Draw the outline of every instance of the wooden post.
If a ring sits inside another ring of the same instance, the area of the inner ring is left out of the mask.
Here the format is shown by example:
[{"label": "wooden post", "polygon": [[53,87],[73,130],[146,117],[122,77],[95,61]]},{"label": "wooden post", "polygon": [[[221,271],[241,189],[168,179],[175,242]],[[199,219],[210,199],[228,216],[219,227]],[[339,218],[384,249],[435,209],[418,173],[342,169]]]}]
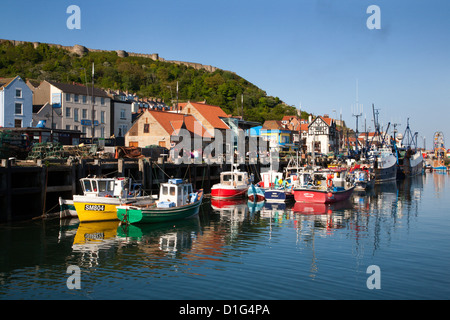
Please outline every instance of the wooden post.
[{"label": "wooden post", "polygon": [[124,160],[125,159],[121,158],[119,159],[118,160],[118,176],[120,177],[124,177]]}]

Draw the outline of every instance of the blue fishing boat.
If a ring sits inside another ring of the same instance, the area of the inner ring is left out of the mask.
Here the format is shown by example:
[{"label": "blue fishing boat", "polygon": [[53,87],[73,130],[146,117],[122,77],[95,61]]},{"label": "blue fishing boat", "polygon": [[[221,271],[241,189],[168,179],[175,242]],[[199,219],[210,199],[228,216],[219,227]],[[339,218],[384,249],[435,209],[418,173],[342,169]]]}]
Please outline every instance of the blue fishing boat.
[{"label": "blue fishing boat", "polygon": [[265,194],[264,189],[256,185],[252,184],[251,184],[248,189],[247,192],[248,199],[253,202],[257,202],[262,201],[265,199]]}]

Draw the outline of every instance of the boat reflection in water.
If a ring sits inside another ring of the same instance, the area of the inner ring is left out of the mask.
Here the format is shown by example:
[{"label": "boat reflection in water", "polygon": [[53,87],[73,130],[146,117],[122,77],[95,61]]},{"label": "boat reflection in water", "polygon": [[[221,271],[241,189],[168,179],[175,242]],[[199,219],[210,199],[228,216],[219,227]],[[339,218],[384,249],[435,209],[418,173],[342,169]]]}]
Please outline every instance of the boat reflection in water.
[{"label": "boat reflection in water", "polygon": [[100,221],[98,222],[80,223],[77,230],[73,241],[72,250],[81,254],[80,261],[83,266],[89,266],[90,267],[98,265],[102,259],[108,257],[110,252],[115,250],[117,243],[117,238],[116,238],[119,221]]},{"label": "boat reflection in water", "polygon": [[229,200],[215,199],[211,198],[211,208],[214,213],[219,213],[222,219],[226,219],[232,221],[242,221],[248,218],[249,210],[248,203],[248,199],[231,199]]},{"label": "boat reflection in water", "polygon": [[302,203],[296,202],[293,208],[293,212],[295,215],[295,225],[297,228],[304,227],[299,225],[305,221],[314,221],[313,228],[322,229],[329,233],[334,229],[340,229],[345,227],[352,214],[353,205],[350,199],[332,204],[316,203]]},{"label": "boat reflection in water", "polygon": [[127,244],[134,243],[139,244],[146,248],[146,252],[161,252],[167,255],[174,255],[178,252],[190,250],[200,230],[200,221],[198,216],[193,216],[193,217],[177,221],[159,223],[155,224],[126,225],[122,223],[117,230],[117,236],[123,243]]}]

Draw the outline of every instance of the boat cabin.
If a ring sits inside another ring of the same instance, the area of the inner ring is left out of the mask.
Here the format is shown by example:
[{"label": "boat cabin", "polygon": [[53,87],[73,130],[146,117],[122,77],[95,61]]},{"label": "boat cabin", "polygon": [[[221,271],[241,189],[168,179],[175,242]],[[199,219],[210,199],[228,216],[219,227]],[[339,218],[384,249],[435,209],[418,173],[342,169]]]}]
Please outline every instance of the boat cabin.
[{"label": "boat cabin", "polygon": [[80,179],[81,184],[84,196],[101,197],[117,197],[124,198],[137,196],[141,195],[141,184],[132,183],[125,178],[108,178],[90,177]]},{"label": "boat cabin", "polygon": [[229,172],[225,172],[221,173],[220,178],[220,183],[223,185],[227,185],[236,187],[243,186],[248,186],[249,181],[248,178],[248,173],[246,172],[235,171],[231,171]]},{"label": "boat cabin", "polygon": [[157,207],[176,207],[188,204],[193,202],[197,196],[197,193],[193,193],[193,188],[191,183],[183,182],[183,179],[169,179],[167,183],[161,183],[160,190],[159,200],[157,203]]},{"label": "boat cabin", "polygon": [[264,188],[275,187],[273,186],[278,185],[280,180],[283,180],[283,173],[270,170],[269,171],[263,172],[261,172],[261,176],[262,186]]}]

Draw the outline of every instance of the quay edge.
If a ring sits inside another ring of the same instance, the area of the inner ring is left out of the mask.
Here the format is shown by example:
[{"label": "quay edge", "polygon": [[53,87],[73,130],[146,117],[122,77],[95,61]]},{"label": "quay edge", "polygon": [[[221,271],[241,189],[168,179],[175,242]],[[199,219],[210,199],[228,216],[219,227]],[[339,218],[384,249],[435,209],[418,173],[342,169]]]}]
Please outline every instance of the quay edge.
[{"label": "quay edge", "polygon": [[[59,197],[66,199],[72,199],[73,195],[81,193],[79,180],[90,175],[117,177],[130,177],[142,183],[144,189],[147,194],[157,194],[159,189],[159,182],[165,182],[170,177],[174,177],[186,179],[193,183],[194,188],[203,188],[206,196],[210,193],[211,186],[220,180],[220,172],[232,169],[230,164],[210,164],[206,163],[198,164],[183,164],[179,165],[168,162],[151,160],[150,158],[126,159],[83,159],[79,161],[49,160],[22,161],[11,159],[1,159],[0,166],[0,224],[42,218],[59,217]],[[266,167],[260,163],[252,164],[240,164],[239,169],[254,175],[255,179],[259,179],[261,168]],[[280,164],[281,171],[288,163],[282,160]]]}]

